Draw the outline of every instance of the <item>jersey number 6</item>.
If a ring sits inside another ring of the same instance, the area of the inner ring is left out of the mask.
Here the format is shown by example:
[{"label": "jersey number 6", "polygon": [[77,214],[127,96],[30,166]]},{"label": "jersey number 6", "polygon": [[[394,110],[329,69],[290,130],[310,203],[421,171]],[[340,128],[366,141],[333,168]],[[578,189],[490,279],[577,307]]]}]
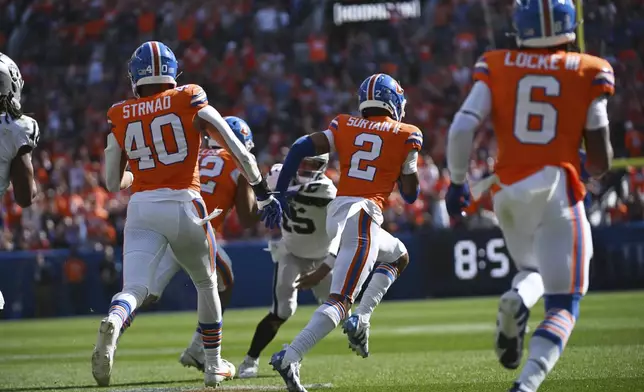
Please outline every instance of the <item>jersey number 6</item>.
[{"label": "jersey number 6", "polygon": [[351,163],[347,176],[368,181],[373,181],[376,173],[376,167],[367,165],[362,168],[360,168],[362,161],[373,161],[380,156],[383,142],[381,137],[377,135],[368,133],[361,133],[356,136],[354,143],[355,146],[362,147],[367,143],[371,143],[370,150],[357,150],[351,157]]},{"label": "jersey number 6", "polygon": [[[188,155],[188,148],[183,126],[180,117],[173,113],[168,113],[154,118],[150,123],[150,129],[155,150],[158,161],[164,165],[171,165],[185,160]],[[138,121],[128,124],[125,136],[125,146],[129,159],[138,161],[138,170],[144,170],[151,169],[156,167],[156,163],[151,150],[146,144],[142,122]],[[163,127],[171,127],[176,147],[176,152],[169,152],[164,137]]]},{"label": "jersey number 6", "polygon": [[[557,111],[551,103],[534,101],[531,98],[534,89],[542,89],[546,97],[559,97],[561,89],[559,81],[554,76],[538,75],[527,75],[518,82],[517,91],[514,124],[514,136],[522,143],[544,145],[550,143],[556,136],[557,119],[558,115]],[[533,121],[537,122],[538,125],[531,127]]]}]

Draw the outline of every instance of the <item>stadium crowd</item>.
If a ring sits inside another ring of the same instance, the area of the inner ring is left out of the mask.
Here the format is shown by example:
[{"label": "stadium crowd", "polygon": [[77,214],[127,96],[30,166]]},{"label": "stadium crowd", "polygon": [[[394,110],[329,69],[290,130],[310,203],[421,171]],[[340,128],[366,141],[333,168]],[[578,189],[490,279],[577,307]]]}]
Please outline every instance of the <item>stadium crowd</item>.
[{"label": "stadium crowd", "polygon": [[[290,143],[298,136],[325,128],[336,113],[356,113],[355,91],[360,81],[373,72],[387,72],[400,80],[408,98],[406,121],[421,127],[426,139],[420,165],[422,196],[414,205],[406,206],[394,192],[385,215],[387,228],[393,232],[428,225],[439,227],[450,225],[442,200],[450,178],[445,168],[445,137],[451,119],[472,84],[470,68],[483,50],[509,45],[511,2],[467,0],[428,0],[422,3],[422,18],[404,21],[394,13],[389,21],[335,26],[328,14],[329,1],[297,0],[142,1],[138,0],[0,0],[0,49],[19,63],[25,82],[22,107],[39,121],[42,137],[33,159],[41,194],[31,208],[22,211],[12,200],[12,191],[3,200],[1,250],[32,249],[119,244],[129,193],[108,194],[101,184],[101,159],[108,127],[104,116],[111,104],[131,96],[126,64],[133,50],[144,40],[159,39],[174,48],[183,72],[178,82],[200,84],[207,91],[210,103],[224,115],[235,115],[246,119],[255,134],[256,155],[265,170],[282,159]],[[642,156],[644,121],[644,70],[641,57],[644,52],[644,5],[626,0],[587,0],[584,18],[587,52],[607,58],[615,68],[618,92],[610,104],[613,143],[618,157]],[[599,224],[643,219],[644,214],[638,192],[644,189],[644,172],[634,168],[616,175],[611,184],[620,189],[625,177],[630,190],[619,192],[608,208],[600,197],[609,186],[605,184],[591,184],[600,213]],[[476,136],[471,175],[474,180],[493,170],[495,143],[490,126],[485,126]],[[263,235],[262,228],[243,230],[232,213],[219,237],[227,239]],[[328,175],[337,178],[337,168],[332,162]],[[485,213],[477,224],[485,224]]]}]

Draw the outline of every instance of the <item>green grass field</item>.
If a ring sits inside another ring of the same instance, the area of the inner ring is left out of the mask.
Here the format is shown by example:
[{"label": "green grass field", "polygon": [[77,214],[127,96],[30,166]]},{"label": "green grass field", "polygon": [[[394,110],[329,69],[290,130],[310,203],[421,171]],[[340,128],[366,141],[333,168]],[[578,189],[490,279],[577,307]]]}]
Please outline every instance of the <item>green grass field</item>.
[{"label": "green grass field", "polygon": [[[367,359],[359,358],[347,348],[345,337],[338,329],[314,349],[304,361],[301,374],[304,384],[325,384],[312,390],[389,392],[406,391],[459,391],[466,392],[507,391],[517,373],[501,369],[491,348],[497,303],[496,297],[476,299],[438,300],[384,303],[376,312],[372,320],[371,356]],[[110,388],[96,388],[91,374],[90,359],[100,316],[42,321],[38,320],[0,323],[0,392],[17,391],[127,391],[150,392],[203,390],[201,372],[181,367],[177,362],[178,356],[190,339],[195,322],[195,313],[146,314],[142,313],[120,341]],[[644,391],[644,292],[589,294],[583,302],[581,316],[564,356],[540,391],[595,391],[599,392]],[[223,384],[220,390],[283,390],[282,380],[267,364],[271,353],[290,340],[307,322],[313,308],[304,306],[284,327],[262,358],[260,379],[236,380]],[[243,358],[256,324],[266,314],[264,309],[230,310],[225,316],[223,354],[237,365]],[[538,324],[542,306],[537,305],[530,323],[532,330]]]}]

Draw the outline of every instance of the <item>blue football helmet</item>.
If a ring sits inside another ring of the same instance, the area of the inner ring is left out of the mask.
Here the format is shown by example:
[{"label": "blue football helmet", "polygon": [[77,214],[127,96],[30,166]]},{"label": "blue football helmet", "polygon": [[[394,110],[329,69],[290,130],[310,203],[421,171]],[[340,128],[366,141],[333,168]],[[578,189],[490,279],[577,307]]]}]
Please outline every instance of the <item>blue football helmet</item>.
[{"label": "blue football helmet", "polygon": [[[223,118],[228,124],[232,130],[234,134],[246,148],[249,151],[253,149],[254,147],[252,132],[250,128],[246,122],[242,119],[234,116],[228,116]],[[222,147],[213,139],[208,137],[208,147]]]},{"label": "blue football helmet", "polygon": [[137,86],[149,84],[169,84],[176,86],[176,78],[178,70],[178,63],[174,54],[170,48],[161,42],[155,41],[149,41],[144,43],[136,49],[132,55],[128,65],[128,71],[134,93],[138,98]]},{"label": "blue football helmet", "polygon": [[576,37],[575,30],[577,26],[576,17],[576,10],[572,0],[516,0],[514,9],[513,20],[514,27],[516,31],[516,37],[517,45],[521,47],[543,48],[556,46],[576,41]]},{"label": "blue football helmet", "polygon": [[397,121],[401,121],[405,115],[405,110],[406,100],[404,95],[404,91],[398,82],[389,75],[380,73],[381,74],[375,74],[365,79],[360,86],[358,91],[359,105],[359,110],[361,111],[366,108],[383,108],[387,110],[391,113],[393,119]]}]

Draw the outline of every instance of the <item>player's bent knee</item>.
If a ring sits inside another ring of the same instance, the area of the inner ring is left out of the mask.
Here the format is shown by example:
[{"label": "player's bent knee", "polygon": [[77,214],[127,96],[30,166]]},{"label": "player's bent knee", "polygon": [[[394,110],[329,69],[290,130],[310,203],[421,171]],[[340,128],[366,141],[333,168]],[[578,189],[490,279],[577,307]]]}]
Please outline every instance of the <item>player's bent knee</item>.
[{"label": "player's bent knee", "polygon": [[160,298],[159,296],[153,295],[151,294],[147,296],[142,305],[143,306],[149,306],[152,304],[156,303]]},{"label": "player's bent knee", "polygon": [[116,297],[123,294],[129,294],[133,296],[138,304],[142,304],[147,298],[149,293],[149,289],[146,285],[138,284],[125,284],[121,293],[115,295],[112,299],[112,301],[116,300]]},{"label": "player's bent knee", "polygon": [[280,316],[271,312],[266,316],[265,321],[273,327],[278,328],[285,323],[288,319],[289,318],[283,318]]},{"label": "player's bent knee", "polygon": [[404,253],[394,264],[394,266],[398,271],[398,275],[400,276],[404,270],[405,270],[409,263],[409,257],[408,253]]},{"label": "player's bent knee", "polygon": [[277,312],[275,314],[277,317],[283,320],[287,320],[295,314],[297,307],[297,303],[298,302],[294,301],[293,302],[289,301],[288,303],[281,305],[283,306],[278,306]]}]

